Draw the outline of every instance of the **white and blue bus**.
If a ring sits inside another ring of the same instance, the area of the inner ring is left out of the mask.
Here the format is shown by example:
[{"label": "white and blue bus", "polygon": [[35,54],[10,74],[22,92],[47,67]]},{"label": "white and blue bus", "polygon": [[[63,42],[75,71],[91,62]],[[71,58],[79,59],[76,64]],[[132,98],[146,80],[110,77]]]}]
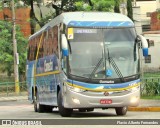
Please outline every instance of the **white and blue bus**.
[{"label": "white and blue bus", "polygon": [[137,35],[134,24],[127,16],[121,14],[106,12],[66,12],[68,13],[63,13],[52,20],[29,38],[27,64],[27,71],[26,69],[29,101],[30,100],[34,102],[34,111],[39,112],[52,111],[53,107],[58,107],[60,115],[65,117],[67,116],[71,116],[73,110],[77,109],[81,112],[92,111],[96,108],[100,108],[104,109],[111,108],[115,108],[116,114],[119,115],[126,115],[128,106],[137,106],[140,99],[140,59],[141,49],[144,56],[148,56],[148,44],[145,38],[141,35]]}]

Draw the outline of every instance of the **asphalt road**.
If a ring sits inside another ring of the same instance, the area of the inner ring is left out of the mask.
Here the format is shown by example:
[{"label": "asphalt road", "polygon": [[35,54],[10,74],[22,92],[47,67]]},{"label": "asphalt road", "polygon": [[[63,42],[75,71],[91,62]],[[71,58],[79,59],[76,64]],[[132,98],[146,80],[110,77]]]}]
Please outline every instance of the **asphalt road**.
[{"label": "asphalt road", "polygon": [[0,102],[0,119],[160,119],[160,112],[142,112],[128,111],[126,116],[117,116],[114,109],[108,109],[104,110],[100,109],[96,109],[92,112],[81,112],[75,111],[72,115],[71,117],[61,117],[58,112],[58,109],[53,109],[53,112],[51,113],[38,113],[34,112],[33,108],[33,104],[26,100],[22,100],[18,101],[10,101]]},{"label": "asphalt road", "polygon": [[[124,123],[129,120],[130,121],[140,120],[148,119],[156,122],[158,119],[158,125],[148,125],[147,127],[149,127],[158,128],[160,124],[160,112],[142,112],[128,111],[127,115],[123,116],[117,116],[114,109],[100,110],[102,109],[95,109],[95,111],[91,112],[74,112],[71,117],[67,118],[61,117],[58,112],[58,109],[54,109],[52,113],[38,113],[34,112],[33,108],[33,104],[32,104],[26,100],[20,100],[18,101],[10,101],[0,102],[0,120],[3,121],[1,120],[24,121],[29,120],[40,121],[40,122],[46,119],[51,125],[43,125],[47,122],[41,124],[43,124],[42,126],[37,127],[40,128],[46,128],[44,127],[51,128],[84,128],[88,127],[97,128],[124,128],[135,128],[138,126],[136,125],[123,125],[123,122]],[[117,123],[118,124],[108,125],[107,123],[111,124],[112,120],[114,123],[120,121],[120,123],[122,122],[122,124],[121,124]],[[138,125],[139,128],[146,128],[146,127],[146,125]],[[6,126],[0,125],[0,128],[2,127],[6,128]],[[30,126],[29,127],[29,128],[36,127],[38,126]],[[16,126],[18,128],[23,126]],[[13,125],[9,127],[15,127]],[[69,120],[69,122],[65,122]],[[55,124],[58,123],[58,125]]]}]

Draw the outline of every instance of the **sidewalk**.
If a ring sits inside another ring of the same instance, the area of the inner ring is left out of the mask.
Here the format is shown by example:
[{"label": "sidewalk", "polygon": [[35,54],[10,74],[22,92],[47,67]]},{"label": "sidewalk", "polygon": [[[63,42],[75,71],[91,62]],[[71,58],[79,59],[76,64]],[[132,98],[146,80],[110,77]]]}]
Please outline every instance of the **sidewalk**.
[{"label": "sidewalk", "polygon": [[160,112],[160,100],[156,100],[144,99],[140,99],[140,103],[139,106],[135,107],[129,107],[128,110],[131,111],[147,111],[156,112]]},{"label": "sidewalk", "polygon": [[13,101],[24,100],[28,100],[28,96],[2,96],[4,97],[0,97],[0,102],[5,101]]},{"label": "sidewalk", "polygon": [[[140,102],[139,106],[135,107],[129,107],[128,110],[131,111],[147,111],[156,112],[160,112],[160,100],[155,100],[145,99],[141,99]],[[13,101],[24,100],[28,100],[28,97],[26,96],[3,96],[5,97],[0,97],[0,102],[5,101]]]}]

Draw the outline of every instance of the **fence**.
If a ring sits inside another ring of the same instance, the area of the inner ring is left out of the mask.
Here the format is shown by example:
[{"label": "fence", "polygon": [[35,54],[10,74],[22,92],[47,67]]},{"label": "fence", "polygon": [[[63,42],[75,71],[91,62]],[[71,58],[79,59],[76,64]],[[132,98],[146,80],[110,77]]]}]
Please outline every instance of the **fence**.
[{"label": "fence", "polygon": [[[152,77],[147,78],[143,78],[141,81],[141,94],[142,98],[144,96],[160,96],[160,77],[154,78],[156,77]],[[9,96],[16,95],[15,90],[15,83],[13,82],[2,82],[4,83],[0,83],[0,96]],[[27,86],[25,81],[23,82],[21,82],[19,83],[20,91],[18,95],[27,95]]]},{"label": "fence", "polygon": [[150,78],[152,77],[148,78],[143,78],[141,84],[141,96],[160,96],[160,77],[156,77],[158,78],[154,77]]},{"label": "fence", "polygon": [[[11,96],[16,95],[15,90],[15,82],[2,82],[4,83],[0,83],[0,96]],[[19,82],[20,91],[18,95],[26,95],[27,93],[27,85],[25,81],[23,82]]]}]

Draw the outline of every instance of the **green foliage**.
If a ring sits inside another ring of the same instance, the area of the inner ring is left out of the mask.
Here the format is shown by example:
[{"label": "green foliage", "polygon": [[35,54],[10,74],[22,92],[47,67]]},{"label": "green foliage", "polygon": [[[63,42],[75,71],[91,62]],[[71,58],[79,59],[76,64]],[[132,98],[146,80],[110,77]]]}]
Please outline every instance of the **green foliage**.
[{"label": "green foliage", "polygon": [[113,0],[115,1],[114,8],[114,12],[120,13],[120,7],[119,9],[120,4],[120,0]]},{"label": "green foliage", "polygon": [[114,6],[114,1],[112,0],[107,0],[109,1],[103,0],[98,1],[100,0],[94,0],[94,10],[101,11],[112,11]]},{"label": "green foliage", "polygon": [[127,14],[129,18],[133,21],[133,15],[132,4],[132,0],[127,0],[127,10],[128,14]]},{"label": "green foliage", "polygon": [[[4,21],[0,21],[0,49],[1,47],[0,54],[0,61],[1,67],[0,71],[5,72],[7,72],[8,76],[12,76],[11,75],[14,71],[14,63],[13,50],[12,33],[12,24],[9,22]],[[20,61],[19,67],[19,71],[20,75],[23,75],[25,72],[26,54],[27,39],[25,39],[23,35],[20,31],[20,29],[18,26],[16,29],[16,30],[17,50],[19,54],[19,63]]]},{"label": "green foliage", "polygon": [[141,94],[144,96],[151,96],[160,95],[160,83],[155,81],[148,81],[150,82],[146,81],[145,84],[144,89],[143,90],[145,91]]},{"label": "green foliage", "polygon": [[76,10],[81,11],[91,11],[92,7],[82,1],[77,2],[75,3],[76,9]]},{"label": "green foliage", "polygon": [[141,99],[151,99],[156,100],[160,100],[160,96],[141,96]]},{"label": "green foliage", "polygon": [[49,19],[53,19],[53,18],[55,15],[56,14],[51,12],[47,14],[46,13],[45,17],[41,17],[41,18],[38,23],[40,23],[38,24],[42,27],[47,23],[49,22]]},{"label": "green foliage", "polygon": [[113,11],[114,5],[114,0],[92,0],[93,7],[92,5],[92,7],[87,3],[85,1],[79,0],[78,2],[78,0],[75,2],[76,10],[81,11],[105,11],[110,12],[108,11]]}]

